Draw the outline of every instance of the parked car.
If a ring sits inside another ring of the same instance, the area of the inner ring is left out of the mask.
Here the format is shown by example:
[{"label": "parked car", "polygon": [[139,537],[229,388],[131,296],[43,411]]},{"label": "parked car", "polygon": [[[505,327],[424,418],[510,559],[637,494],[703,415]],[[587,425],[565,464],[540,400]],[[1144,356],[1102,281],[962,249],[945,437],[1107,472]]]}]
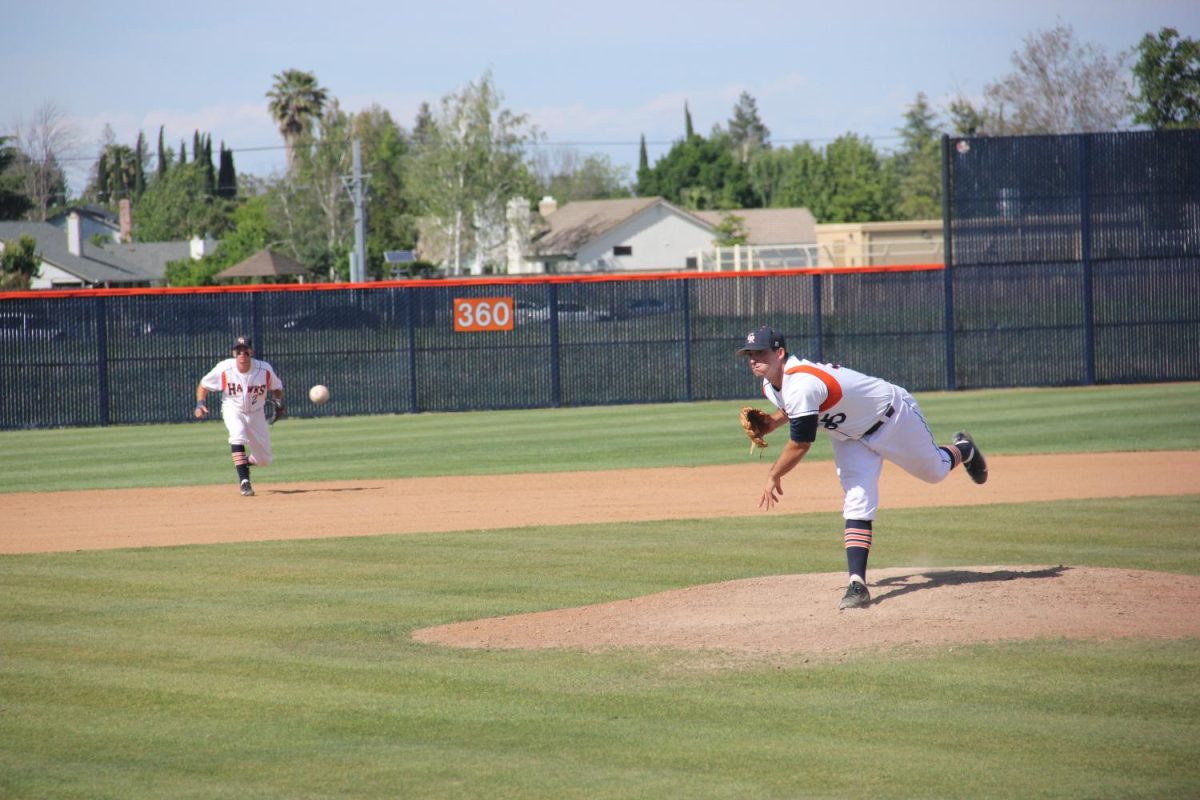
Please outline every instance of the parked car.
[{"label": "parked car", "polygon": [[354,306],[331,306],[318,308],[312,311],[300,314],[284,321],[281,327],[287,331],[346,330],[356,330],[366,328],[380,328],[383,319],[373,312]]},{"label": "parked car", "polygon": [[646,316],[668,313],[674,310],[670,304],[657,298],[638,298],[622,305],[618,311],[618,317],[623,318]]},{"label": "parked car", "polygon": [[515,299],[513,304],[514,308],[513,312],[514,320],[517,324],[531,322],[543,322],[548,320],[550,315],[549,309],[545,304],[527,300],[519,299]]},{"label": "parked car", "polygon": [[0,340],[7,341],[48,341],[64,335],[65,331],[55,322],[39,314],[17,311],[0,312]]},{"label": "parked car", "polygon": [[227,317],[223,315],[182,314],[156,317],[140,321],[136,332],[140,335],[185,335],[190,336],[211,333],[223,333],[229,335],[233,330]]},{"label": "parked car", "polygon": [[573,322],[584,322],[607,321],[614,319],[609,312],[590,308],[579,303],[567,303],[559,303],[557,307],[557,316],[560,321]]}]

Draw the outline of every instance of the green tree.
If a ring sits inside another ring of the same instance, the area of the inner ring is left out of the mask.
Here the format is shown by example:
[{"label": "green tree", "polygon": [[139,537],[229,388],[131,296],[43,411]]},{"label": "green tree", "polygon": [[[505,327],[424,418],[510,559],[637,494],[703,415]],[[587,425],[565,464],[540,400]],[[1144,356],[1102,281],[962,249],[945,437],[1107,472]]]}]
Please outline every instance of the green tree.
[{"label": "green tree", "polygon": [[894,218],[897,193],[894,177],[890,175],[870,140],[847,132],[825,148],[824,191],[825,204],[819,215],[815,209],[811,209],[820,222],[837,223],[882,221]]},{"label": "green tree", "polygon": [[139,131],[134,151],[133,178],[132,192],[135,199],[141,196],[146,187],[145,172],[145,160],[147,156],[145,142],[143,134]]},{"label": "green tree", "polygon": [[30,287],[32,280],[40,274],[41,259],[36,250],[37,244],[33,237],[24,234],[14,241],[4,241],[0,254],[0,291],[26,290]]},{"label": "green tree", "polygon": [[137,182],[137,153],[126,145],[111,143],[102,150],[93,169],[93,176],[83,194],[99,203],[114,207],[122,199],[136,198],[135,189]]},{"label": "green tree", "polygon": [[502,98],[489,71],[458,93],[445,96],[426,140],[416,144],[411,162],[413,192],[423,213],[436,220],[446,244],[445,260],[454,275],[462,272],[464,254],[473,251],[479,261],[498,266],[507,229],[506,204],[513,196],[531,196],[537,188],[524,159],[524,149],[538,134],[525,115],[519,115],[501,107]]},{"label": "green tree", "polygon": [[953,133],[958,136],[969,136],[984,135],[989,132],[989,123],[986,110],[978,107],[969,99],[960,94],[948,104],[947,113],[950,120]]},{"label": "green tree", "polygon": [[635,176],[635,190],[645,184],[649,181],[650,170],[645,135],[641,134],[640,141],[638,167]]},{"label": "green tree", "polygon": [[32,200],[24,193],[23,178],[12,169],[18,158],[19,152],[7,142],[11,140],[7,137],[0,137],[0,220],[18,220],[33,207]]},{"label": "green tree", "polygon": [[236,171],[234,165],[232,150],[227,150],[222,140],[220,144],[219,157],[220,164],[217,179],[216,193],[218,197],[231,200],[236,197],[238,189]]},{"label": "green tree", "polygon": [[742,91],[728,125],[728,132],[731,143],[743,163],[748,163],[759,150],[769,149],[770,132],[759,116],[756,101],[748,92]]},{"label": "green tree", "polygon": [[200,159],[204,172],[205,189],[207,196],[215,196],[217,183],[216,173],[212,161],[211,138],[211,133],[209,133],[202,138],[202,155]]},{"label": "green tree", "polygon": [[156,169],[156,177],[161,178],[165,175],[169,166],[169,157],[164,144],[164,126],[160,126],[158,138]]},{"label": "green tree", "polygon": [[766,208],[775,206],[777,195],[791,159],[790,150],[764,149],[756,153],[751,159],[749,166],[750,183],[757,199],[756,205]]},{"label": "green tree", "polygon": [[695,134],[692,117],[687,103],[685,100],[685,139],[691,139]]},{"label": "green tree", "polygon": [[745,226],[745,218],[731,213],[726,212],[721,214],[720,221],[715,227],[716,237],[713,241],[715,247],[729,247],[746,244],[750,236]]},{"label": "green tree", "polygon": [[638,177],[637,194],[644,197],[657,195],[691,210],[752,208],[758,205],[757,196],[751,184],[747,166],[736,158],[725,134],[707,140],[697,134],[677,143],[644,175]]},{"label": "green tree", "polygon": [[186,259],[170,262],[167,266],[167,280],[169,286],[194,286],[213,285],[217,283],[215,276],[221,271],[242,261],[262,249],[279,243],[279,234],[272,224],[269,205],[270,201],[266,194],[249,198],[231,212],[229,230],[222,238],[215,252],[198,260]]},{"label": "green tree", "polygon": [[921,92],[905,114],[905,124],[899,131],[902,142],[893,160],[899,194],[897,208],[898,218],[912,220],[940,217],[942,208],[941,195],[941,165],[940,132],[937,126],[937,116],[932,109],[925,94]]},{"label": "green tree", "polygon": [[313,123],[321,117],[328,97],[327,90],[319,86],[314,74],[294,69],[289,69],[273,76],[274,85],[266,95],[270,102],[268,107],[285,141],[288,168],[290,172],[295,160],[295,149],[300,137],[311,133]]},{"label": "green tree", "polygon": [[383,107],[374,105],[354,115],[352,136],[361,142],[364,173],[370,173],[370,193],[367,211],[367,275],[373,278],[390,277],[391,267],[385,263],[384,254],[387,250],[413,250],[417,244],[417,220],[409,196],[409,180],[406,168],[411,145],[410,138]]},{"label": "green tree", "polygon": [[781,166],[772,203],[772,207],[797,207],[808,208],[820,222],[830,221],[825,218],[828,197],[824,154],[806,141],[780,153]]},{"label": "green tree", "polygon": [[1200,127],[1200,41],[1181,37],[1175,28],[1163,27],[1156,36],[1147,33],[1137,45],[1138,59],[1132,70],[1138,89],[1134,122],[1147,125],[1156,130]]},{"label": "green tree", "polygon": [[215,202],[205,190],[205,172],[202,164],[194,162],[176,166],[163,179],[152,182],[135,206],[134,240],[141,242],[171,241],[206,235],[219,237],[229,225],[226,204]]}]

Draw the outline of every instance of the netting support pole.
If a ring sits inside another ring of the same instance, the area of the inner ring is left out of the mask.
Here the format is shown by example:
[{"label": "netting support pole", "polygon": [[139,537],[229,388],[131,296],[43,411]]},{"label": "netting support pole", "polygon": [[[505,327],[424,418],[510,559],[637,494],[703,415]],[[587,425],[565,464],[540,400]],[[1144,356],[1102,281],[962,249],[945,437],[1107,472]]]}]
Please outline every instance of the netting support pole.
[{"label": "netting support pole", "polygon": [[1091,244],[1092,239],[1090,197],[1090,150],[1091,136],[1087,134],[1078,134],[1079,139],[1080,209],[1080,225],[1082,273],[1082,308],[1085,351],[1084,355],[1085,383],[1090,386],[1096,383],[1095,366],[1095,326],[1093,300],[1093,282]]},{"label": "netting support pole", "polygon": [[953,267],[951,173],[951,151],[950,136],[942,135],[942,180],[944,257],[943,274],[944,300],[944,335],[946,362],[946,387],[948,391],[957,389],[955,363],[955,348],[953,302]]}]

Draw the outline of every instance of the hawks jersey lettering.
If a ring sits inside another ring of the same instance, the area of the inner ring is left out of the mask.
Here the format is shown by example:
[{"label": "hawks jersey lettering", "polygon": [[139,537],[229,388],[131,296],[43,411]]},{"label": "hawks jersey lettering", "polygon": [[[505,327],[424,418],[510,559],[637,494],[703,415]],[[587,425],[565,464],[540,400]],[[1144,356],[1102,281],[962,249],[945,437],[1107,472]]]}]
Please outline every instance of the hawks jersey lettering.
[{"label": "hawks jersey lettering", "polygon": [[837,365],[816,363],[790,355],[785,363],[781,389],[776,390],[767,379],[763,381],[763,391],[767,399],[793,419],[811,414],[818,414],[818,425],[831,435],[841,439],[857,439],[880,419],[894,400],[896,387],[886,381]]},{"label": "hawks jersey lettering", "polygon": [[261,411],[267,397],[273,390],[283,390],[283,384],[269,363],[256,359],[251,359],[251,369],[246,373],[238,372],[235,359],[230,358],[219,362],[200,382],[204,388],[222,393],[222,407],[239,411],[246,414],[256,411]]}]

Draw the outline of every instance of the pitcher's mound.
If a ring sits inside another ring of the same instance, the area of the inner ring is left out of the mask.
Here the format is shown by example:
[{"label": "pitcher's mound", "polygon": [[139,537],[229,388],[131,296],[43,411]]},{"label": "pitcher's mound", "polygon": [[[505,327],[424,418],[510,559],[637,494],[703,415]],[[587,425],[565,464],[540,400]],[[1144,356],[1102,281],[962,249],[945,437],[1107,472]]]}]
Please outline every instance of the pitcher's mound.
[{"label": "pitcher's mound", "polygon": [[1052,566],[984,566],[949,568],[900,568],[872,570],[867,579],[874,603],[867,609],[840,611],[836,608],[847,583],[843,573],[771,576],[692,587],[632,599],[559,610],[449,624],[415,631],[416,641],[474,648],[572,648],[590,650],[614,647],[637,647],[732,651],[746,654],[836,656],[870,649],[919,648],[950,644],[1045,638],[1108,639],[1127,637],[1162,638],[1200,637],[1200,577],[1124,569]]}]

